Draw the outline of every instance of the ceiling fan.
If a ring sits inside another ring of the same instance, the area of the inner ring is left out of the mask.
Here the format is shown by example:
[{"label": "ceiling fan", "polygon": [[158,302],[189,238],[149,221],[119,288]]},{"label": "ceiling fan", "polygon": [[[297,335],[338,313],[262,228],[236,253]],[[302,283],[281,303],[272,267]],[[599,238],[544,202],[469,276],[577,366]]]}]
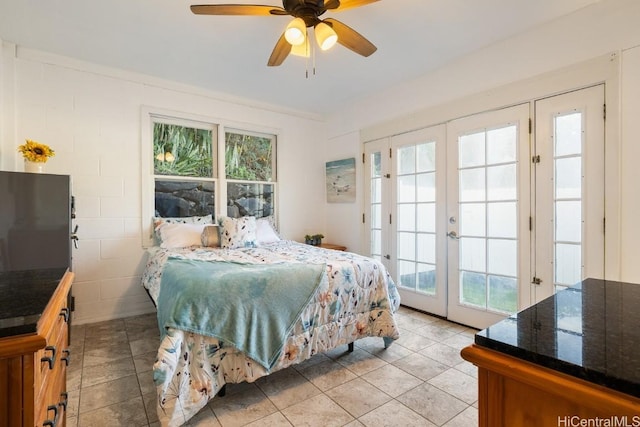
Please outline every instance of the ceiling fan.
[{"label": "ceiling fan", "polygon": [[326,50],[333,46],[336,42],[361,55],[367,57],[374,53],[378,49],[370,41],[344,23],[332,18],[320,19],[326,11],[341,11],[373,3],[380,0],[283,0],[283,7],[264,5],[236,4],[204,5],[191,5],[191,10],[194,14],[203,15],[245,15],[278,16],[290,15],[294,17],[277,42],[268,61],[269,66],[280,66],[290,53],[308,56],[310,45],[307,29],[313,27],[316,40],[321,50]]}]

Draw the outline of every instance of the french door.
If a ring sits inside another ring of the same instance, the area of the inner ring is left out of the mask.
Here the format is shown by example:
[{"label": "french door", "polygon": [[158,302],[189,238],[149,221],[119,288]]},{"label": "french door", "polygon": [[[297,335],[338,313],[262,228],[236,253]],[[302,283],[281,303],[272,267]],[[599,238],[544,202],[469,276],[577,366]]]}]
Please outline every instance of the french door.
[{"label": "french door", "polygon": [[529,243],[530,188],[529,103],[476,115],[450,122],[448,128],[447,208],[448,222],[448,318],[459,323],[484,328],[500,320],[520,307],[529,305],[530,290]]},{"label": "french door", "polygon": [[533,302],[537,302],[553,294],[556,290],[573,285],[587,277],[604,278],[604,248],[605,224],[604,201],[604,85],[592,87],[535,101],[536,135],[534,172],[535,176],[535,217],[533,258],[535,265],[532,293]]},{"label": "french door", "polygon": [[369,253],[385,264],[398,284],[403,304],[482,329],[554,293],[556,289],[573,284],[586,277],[604,277],[604,120],[602,114],[604,87],[598,86],[451,121],[445,124],[365,143],[365,223]]}]

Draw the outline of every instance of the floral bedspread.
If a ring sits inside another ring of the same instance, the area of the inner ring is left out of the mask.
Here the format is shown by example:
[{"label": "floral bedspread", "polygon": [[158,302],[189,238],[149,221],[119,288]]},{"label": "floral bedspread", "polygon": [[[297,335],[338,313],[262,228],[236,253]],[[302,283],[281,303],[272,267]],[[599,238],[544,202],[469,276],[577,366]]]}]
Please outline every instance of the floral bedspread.
[{"label": "floral bedspread", "polygon": [[[351,253],[324,249],[284,240],[256,248],[228,249],[200,247],[167,250],[156,248],[151,252],[142,281],[152,298],[157,301],[163,264],[168,257],[191,259],[232,261],[246,263],[326,263],[328,281],[324,281],[296,323],[272,372],[300,363],[314,355],[368,336],[385,337],[385,344],[400,337],[393,313],[399,308],[400,300],[395,284],[382,264],[372,259]],[[161,343],[153,370],[157,393],[157,412],[162,426],[180,426],[195,415],[227,383],[252,382],[270,372],[235,348],[214,338],[170,328]]]}]

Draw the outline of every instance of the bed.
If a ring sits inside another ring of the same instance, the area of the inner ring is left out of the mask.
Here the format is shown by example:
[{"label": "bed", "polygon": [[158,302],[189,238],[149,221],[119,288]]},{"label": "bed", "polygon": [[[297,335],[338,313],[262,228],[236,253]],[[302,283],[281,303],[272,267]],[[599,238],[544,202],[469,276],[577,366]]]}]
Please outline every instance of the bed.
[{"label": "bed", "polygon": [[[321,248],[278,238],[272,232],[267,240],[259,238],[247,245],[244,237],[239,246],[225,244],[225,228],[216,231],[224,247],[206,244],[205,233],[200,234],[201,244],[189,241],[150,248],[142,283],[156,305],[161,338],[153,373],[157,391],[157,413],[162,426],[178,426],[184,424],[230,383],[253,382],[259,378],[311,358],[315,354],[344,345],[353,346],[353,342],[364,337],[380,337],[380,346],[388,347],[400,335],[393,315],[401,303],[395,284],[382,264],[375,260],[352,253]],[[193,239],[200,228],[193,226]]]}]

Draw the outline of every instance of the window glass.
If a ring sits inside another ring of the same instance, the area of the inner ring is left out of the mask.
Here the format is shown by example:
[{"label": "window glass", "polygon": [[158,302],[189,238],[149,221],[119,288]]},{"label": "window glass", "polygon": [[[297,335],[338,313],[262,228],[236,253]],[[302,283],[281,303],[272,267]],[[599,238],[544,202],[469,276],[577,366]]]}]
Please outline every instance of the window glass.
[{"label": "window glass", "polygon": [[199,177],[213,177],[214,170],[213,166],[215,162],[212,137],[212,130],[174,124],[155,122],[153,128],[154,175],[161,175]]},{"label": "window glass", "polygon": [[271,135],[262,135],[243,133],[237,131],[225,132],[225,171],[227,179],[254,181],[270,182],[275,180],[274,168],[275,162],[275,137]]}]

